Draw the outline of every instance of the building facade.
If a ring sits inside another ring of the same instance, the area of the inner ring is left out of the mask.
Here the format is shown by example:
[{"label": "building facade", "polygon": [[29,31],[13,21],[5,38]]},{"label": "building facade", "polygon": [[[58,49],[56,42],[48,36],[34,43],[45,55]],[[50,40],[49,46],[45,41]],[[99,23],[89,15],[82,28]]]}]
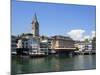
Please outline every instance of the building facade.
[{"label": "building facade", "polygon": [[96,38],[95,36],[92,40],[92,50],[96,50]]},{"label": "building facade", "polygon": [[52,43],[51,48],[57,52],[61,51],[59,52],[65,52],[77,50],[76,49],[74,45],[74,41],[69,37],[63,36],[56,35],[58,36],[53,36],[52,39]]},{"label": "building facade", "polygon": [[17,50],[20,51],[18,50],[23,50],[22,54],[23,52],[27,52],[29,54],[34,54],[40,52],[40,48],[39,50],[40,46],[40,44],[38,39],[35,37],[33,37],[33,34],[30,33],[24,34],[19,37],[17,45]]},{"label": "building facade", "polygon": [[17,37],[13,35],[11,37],[11,52],[12,54],[16,54],[17,44]]},{"label": "building facade", "polygon": [[53,50],[52,49],[51,47],[52,43],[52,39],[50,37],[44,36],[40,36],[40,49],[46,53],[47,54],[51,54]]},{"label": "building facade", "polygon": [[62,36],[53,36],[52,39],[53,39],[52,42],[52,48],[75,48],[74,43],[74,42],[70,37]]},{"label": "building facade", "polygon": [[91,41],[87,42],[83,41],[75,41],[75,46],[78,50],[78,51],[82,52],[83,51],[91,51],[92,49],[92,45]]}]

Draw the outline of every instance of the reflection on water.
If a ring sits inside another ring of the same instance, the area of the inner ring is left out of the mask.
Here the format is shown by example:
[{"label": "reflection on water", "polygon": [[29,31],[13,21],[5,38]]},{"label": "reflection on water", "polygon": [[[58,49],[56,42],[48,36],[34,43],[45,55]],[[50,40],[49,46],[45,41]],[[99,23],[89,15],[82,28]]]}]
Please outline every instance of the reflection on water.
[{"label": "reflection on water", "polygon": [[95,69],[96,67],[96,56],[94,55],[78,55],[80,56],[68,57],[67,56],[59,57],[51,56],[38,58],[22,57],[12,57],[12,67],[11,65],[12,71],[11,70],[12,74],[13,75],[16,73],[32,73],[43,72],[47,72],[62,71],[67,71],[78,70],[91,69]]}]

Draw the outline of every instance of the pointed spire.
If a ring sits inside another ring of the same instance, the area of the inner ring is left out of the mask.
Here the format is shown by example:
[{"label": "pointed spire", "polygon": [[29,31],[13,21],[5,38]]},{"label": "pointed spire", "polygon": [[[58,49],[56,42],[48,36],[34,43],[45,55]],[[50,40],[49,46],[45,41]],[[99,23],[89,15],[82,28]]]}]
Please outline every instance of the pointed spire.
[{"label": "pointed spire", "polygon": [[37,17],[36,12],[35,13],[32,21],[32,25],[34,22],[37,22]]},{"label": "pointed spire", "polygon": [[37,21],[37,16],[35,11],[35,13],[34,20]]}]

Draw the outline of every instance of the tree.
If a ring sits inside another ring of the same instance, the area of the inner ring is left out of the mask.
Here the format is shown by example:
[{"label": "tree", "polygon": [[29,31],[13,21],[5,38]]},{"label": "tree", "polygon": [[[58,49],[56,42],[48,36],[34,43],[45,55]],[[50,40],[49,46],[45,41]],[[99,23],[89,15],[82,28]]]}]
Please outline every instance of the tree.
[{"label": "tree", "polygon": [[86,42],[84,43],[89,43],[89,39],[86,38],[84,41]]}]

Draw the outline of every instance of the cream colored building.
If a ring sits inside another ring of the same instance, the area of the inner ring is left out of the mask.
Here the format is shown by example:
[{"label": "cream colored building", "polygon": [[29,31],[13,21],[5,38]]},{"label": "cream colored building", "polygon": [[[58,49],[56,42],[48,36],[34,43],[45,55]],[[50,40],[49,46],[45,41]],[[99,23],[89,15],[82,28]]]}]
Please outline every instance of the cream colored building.
[{"label": "cream colored building", "polygon": [[52,49],[61,50],[67,50],[65,51],[70,50],[75,50],[76,49],[74,45],[74,41],[69,37],[63,36],[56,35],[58,36],[53,36],[52,39],[53,39],[52,42],[52,47],[51,45]]}]

